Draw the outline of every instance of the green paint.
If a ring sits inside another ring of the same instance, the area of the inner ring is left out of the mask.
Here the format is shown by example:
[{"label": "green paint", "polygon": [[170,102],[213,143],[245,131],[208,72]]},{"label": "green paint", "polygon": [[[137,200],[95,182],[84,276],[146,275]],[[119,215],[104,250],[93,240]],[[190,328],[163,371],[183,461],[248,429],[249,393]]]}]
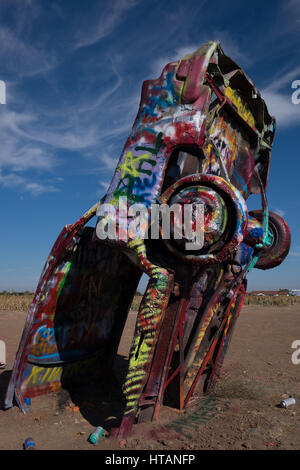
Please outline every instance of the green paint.
[{"label": "green paint", "polygon": [[57,295],[57,299],[59,298],[65,283],[71,266],[71,262],[66,263],[68,264],[65,274],[63,278],[60,283]]},{"label": "green paint", "polygon": [[156,148],[152,148],[140,146],[136,146],[135,149],[137,151],[141,150],[145,151],[144,150],[153,154],[153,155],[157,155],[158,152],[160,148],[161,144],[162,136],[162,132],[160,132],[157,136],[155,147]]},{"label": "green paint", "polygon": [[263,222],[262,224],[264,232],[263,240],[262,244],[257,244],[255,248],[259,250],[258,252],[253,258],[247,268],[247,272],[254,268],[262,252],[263,245],[268,247],[271,246],[272,242],[272,234],[270,234],[269,229],[269,211],[268,207],[266,207],[263,214]]},{"label": "green paint", "polygon": [[165,427],[169,429],[173,429],[177,432],[187,437],[191,437],[191,432],[198,429],[200,425],[204,425],[218,414],[218,412],[216,408],[218,404],[224,406],[224,403],[220,400],[213,396],[210,396],[197,408],[192,412],[185,415],[175,420]]}]

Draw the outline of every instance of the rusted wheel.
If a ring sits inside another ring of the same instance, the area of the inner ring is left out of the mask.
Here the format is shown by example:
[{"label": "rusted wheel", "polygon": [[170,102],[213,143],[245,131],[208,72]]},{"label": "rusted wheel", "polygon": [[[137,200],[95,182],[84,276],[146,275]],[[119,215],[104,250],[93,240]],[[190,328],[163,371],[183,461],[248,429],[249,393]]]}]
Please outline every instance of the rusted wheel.
[{"label": "rusted wheel", "polygon": [[[269,223],[270,245],[269,247],[264,248],[254,268],[262,269],[264,270],[273,268],[281,264],[288,254],[290,248],[291,238],[290,229],[282,217],[275,213],[270,211],[269,214]],[[263,218],[263,210],[254,210],[248,214],[255,218],[261,222]]]},{"label": "rusted wheel", "polygon": [[[178,206],[183,208],[178,217],[171,218],[171,237],[164,237],[163,227],[161,227],[161,235],[168,250],[185,262],[204,264],[220,263],[233,257],[244,238],[248,220],[248,212],[244,199],[237,189],[221,177],[207,174],[196,174],[179,179],[160,196],[160,204],[172,207]],[[182,214],[185,210],[185,205],[192,205],[192,211],[190,222],[193,235],[198,230],[194,210],[196,206],[203,206],[203,222],[202,226],[203,235],[202,244],[198,249],[194,247],[187,247],[187,242],[191,241],[186,237],[176,237],[175,234],[181,231],[183,226]]]}]

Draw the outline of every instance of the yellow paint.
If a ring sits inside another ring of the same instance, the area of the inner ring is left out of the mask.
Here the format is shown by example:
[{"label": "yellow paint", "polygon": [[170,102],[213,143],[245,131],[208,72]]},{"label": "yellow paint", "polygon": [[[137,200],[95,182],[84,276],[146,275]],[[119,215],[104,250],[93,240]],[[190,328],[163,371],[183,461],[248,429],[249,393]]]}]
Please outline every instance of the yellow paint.
[{"label": "yellow paint", "polygon": [[[130,361],[129,368],[129,369],[139,367],[140,364],[144,362],[145,358],[145,355],[148,355],[149,351],[152,348],[146,342],[144,338],[143,342],[142,342],[137,355],[137,358],[135,357],[137,352],[137,348],[136,349],[136,350]],[[137,347],[139,346],[139,341],[137,341]]]},{"label": "yellow paint", "polygon": [[232,316],[232,314],[230,314],[227,321],[224,333],[224,338],[227,334],[229,326]]},{"label": "yellow paint", "polygon": [[248,122],[251,126],[255,127],[255,120],[247,105],[243,101],[236,91],[232,89],[229,85],[226,89],[225,94],[237,108],[238,112],[242,118]]},{"label": "yellow paint", "polygon": [[49,341],[49,337],[46,337],[48,338],[38,336],[36,340],[36,344],[34,344],[31,348],[31,354],[37,356],[39,356],[47,354],[53,354],[57,353],[57,347],[56,343],[53,343],[53,344]]},{"label": "yellow paint", "polygon": [[204,358],[195,359],[196,356],[203,338],[206,332],[207,328],[220,305],[220,303],[218,303],[212,307],[208,316],[205,321],[201,327],[196,343],[194,347],[194,353],[191,357],[185,369],[188,370],[186,377],[184,381],[190,389],[194,381],[196,372],[199,370],[203,362]]},{"label": "yellow paint", "polygon": [[27,387],[29,385],[41,384],[42,385],[51,380],[56,381],[60,379],[62,371],[61,367],[48,368],[36,366],[32,366],[31,372],[25,383]]},{"label": "yellow paint", "polygon": [[220,303],[217,303],[213,308],[212,307],[208,316],[202,326],[194,349],[196,353],[196,350],[197,352],[199,348],[203,338],[206,332],[207,328],[211,321],[213,317],[220,305]]},{"label": "yellow paint", "polygon": [[[124,415],[127,415],[135,411],[138,405],[139,397],[143,388],[146,371],[146,366],[151,363],[151,357],[154,346],[157,339],[158,329],[161,319],[163,311],[168,301],[167,288],[168,290],[168,279],[169,275],[168,271],[155,265],[148,261],[146,254],[146,248],[143,240],[139,239],[131,239],[127,245],[139,258],[138,263],[141,265],[152,280],[141,303],[137,320],[137,327],[131,349],[127,376],[123,387],[123,391],[126,397],[126,407]],[[140,343],[142,333],[144,337]]]},{"label": "yellow paint", "polygon": [[124,164],[118,165],[117,170],[121,170],[121,176],[122,180],[126,175],[129,175],[133,177],[138,177],[139,173],[136,168],[136,164],[141,161],[149,159],[150,155],[151,154],[147,153],[134,157],[132,152],[128,151],[125,156]]},{"label": "yellow paint", "polygon": [[231,128],[223,117],[219,116],[214,120],[209,132],[209,137],[203,146],[203,150],[206,157],[203,168],[203,172],[206,173],[211,164],[213,170],[215,166],[219,166],[219,161],[215,153],[215,150],[211,142],[214,142],[216,147],[220,151],[220,155],[227,170],[229,176],[231,175],[234,163],[237,157],[238,150],[237,141],[237,134],[236,130]]}]

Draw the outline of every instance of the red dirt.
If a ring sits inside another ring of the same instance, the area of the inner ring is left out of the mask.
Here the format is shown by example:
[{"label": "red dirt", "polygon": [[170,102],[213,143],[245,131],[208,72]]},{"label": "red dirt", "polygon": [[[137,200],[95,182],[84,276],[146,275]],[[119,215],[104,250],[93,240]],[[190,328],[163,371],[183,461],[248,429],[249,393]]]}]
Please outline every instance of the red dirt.
[{"label": "red dirt", "polygon": [[[154,449],[159,450],[182,449],[300,449],[300,365],[294,365],[291,360],[292,350],[291,345],[294,340],[300,340],[300,304],[288,307],[268,307],[246,306],[242,309],[224,365],[221,379],[213,393],[203,398],[184,413],[162,406],[159,421],[135,425],[132,435],[121,449]],[[27,437],[33,437],[38,449],[120,449],[120,443],[104,436],[95,447],[86,440],[98,424],[107,430],[119,422],[122,407],[119,390],[115,383],[113,387],[70,393],[65,390],[32,399],[31,412],[25,415],[16,407],[3,411],[4,395],[23,328],[26,316],[26,312],[0,312],[0,338],[6,342],[7,354],[7,368],[0,373],[0,411],[1,431],[0,450],[22,449],[22,444]],[[115,367],[115,375],[122,379],[126,371],[126,361],[135,322],[135,314],[130,312],[119,349]],[[296,399],[296,405],[283,409],[278,407],[280,400],[290,395]]]}]

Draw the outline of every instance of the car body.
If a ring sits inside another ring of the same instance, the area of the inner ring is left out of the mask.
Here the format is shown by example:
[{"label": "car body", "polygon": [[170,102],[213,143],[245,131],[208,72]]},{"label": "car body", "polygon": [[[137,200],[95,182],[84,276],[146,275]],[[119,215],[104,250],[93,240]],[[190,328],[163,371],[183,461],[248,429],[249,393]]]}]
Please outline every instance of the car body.
[{"label": "car body", "polygon": [[[26,410],[24,398],[47,392],[94,375],[105,376],[111,372],[128,312],[142,274],[150,278],[139,308],[123,390],[126,403],[121,425],[110,433],[119,438],[126,436],[135,420],[156,419],[163,402],[182,409],[210,389],[218,375],[245,296],[247,272],[254,267],[265,269],[279,265],[288,253],[291,233],[282,218],[269,212],[266,195],[275,122],[258,90],[239,66],[225,54],[217,41],[212,41],[180,60],[167,64],[158,79],[144,81],[138,113],[105,197],[72,225],[65,227],[53,247],[45,266],[30,309],[16,359],[6,398],[6,408],[12,406],[14,396],[21,409]],[[126,214],[138,203],[150,209],[153,204],[170,206],[173,200],[180,204],[201,202],[204,206],[204,245],[197,250],[188,250],[174,238],[168,239],[137,236],[134,231],[125,231],[118,218],[121,200],[126,200]],[[247,201],[251,194],[261,194],[262,208],[248,214]],[[113,239],[100,239],[100,228],[113,221],[117,236]],[[115,208],[114,215],[104,218],[101,209],[106,205]],[[93,216],[98,216],[95,227],[86,226]]]}]

